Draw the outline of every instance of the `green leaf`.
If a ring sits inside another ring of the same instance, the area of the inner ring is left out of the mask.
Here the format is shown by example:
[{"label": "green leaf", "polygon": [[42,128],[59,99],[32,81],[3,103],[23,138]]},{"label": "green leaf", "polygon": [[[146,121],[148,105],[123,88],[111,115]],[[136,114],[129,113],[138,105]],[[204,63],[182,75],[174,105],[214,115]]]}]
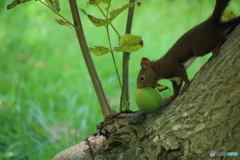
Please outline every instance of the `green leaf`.
[{"label": "green leaf", "polygon": [[60,11],[60,5],[59,0],[53,0],[53,4],[52,5],[54,10],[58,12]]},{"label": "green leaf", "polygon": [[138,50],[143,47],[143,42],[141,36],[134,35],[128,34],[124,34],[126,35],[121,36],[119,40],[119,46],[114,48],[114,51],[121,52],[134,52]]},{"label": "green leaf", "polygon": [[110,50],[110,49],[107,48],[102,46],[94,46],[94,48],[92,48],[90,47],[89,49],[93,54],[97,56],[101,56],[106,54],[111,51]]},{"label": "green leaf", "polygon": [[225,9],[223,13],[223,15],[227,20],[232,19],[237,17],[237,15],[232,11],[228,9]]},{"label": "green leaf", "polygon": [[111,3],[111,0],[100,0],[102,3],[109,4]]},{"label": "green leaf", "polygon": [[89,0],[87,3],[87,5],[91,5],[95,6],[96,4],[100,4],[101,2],[101,0]]},{"label": "green leaf", "polygon": [[87,5],[91,5],[96,6],[96,5],[101,3],[110,4],[111,2],[111,0],[89,0],[89,2],[87,2]]},{"label": "green leaf", "polygon": [[50,8],[51,8],[53,2],[51,1],[53,0],[45,0],[45,1]]},{"label": "green leaf", "polygon": [[87,13],[84,9],[80,8],[81,11],[86,15],[87,15]]},{"label": "green leaf", "polygon": [[111,19],[113,20],[114,19],[121,13],[128,8],[134,6],[135,3],[129,3],[117,9],[115,9],[110,12]]},{"label": "green leaf", "polygon": [[58,19],[54,17],[55,20],[58,24],[66,26],[70,26],[72,25],[68,22],[61,19]]},{"label": "green leaf", "polygon": [[[117,9],[111,11],[110,14],[110,18],[106,19],[103,19],[97,18],[91,15],[87,14],[85,10],[81,9],[80,9],[85,15],[86,13],[88,17],[93,24],[98,27],[105,26],[112,22],[118,15],[128,8],[133,6],[136,3],[129,3]],[[102,2],[105,3],[111,3],[111,0],[101,0],[97,1],[91,0],[87,3],[91,3],[90,2],[94,4]]]},{"label": "green leaf", "polygon": [[100,19],[88,14],[89,15],[87,15],[90,20],[94,25],[98,27],[105,26],[111,22],[111,19],[106,19],[108,20],[102,19]]},{"label": "green leaf", "polygon": [[54,11],[59,12],[60,10],[60,5],[59,0],[45,0],[49,8],[50,8]]},{"label": "green leaf", "polygon": [[[14,0],[12,3],[7,6],[7,9],[10,9],[18,5],[19,4],[29,1],[31,0]],[[36,0],[36,1],[37,1],[38,0]]]}]

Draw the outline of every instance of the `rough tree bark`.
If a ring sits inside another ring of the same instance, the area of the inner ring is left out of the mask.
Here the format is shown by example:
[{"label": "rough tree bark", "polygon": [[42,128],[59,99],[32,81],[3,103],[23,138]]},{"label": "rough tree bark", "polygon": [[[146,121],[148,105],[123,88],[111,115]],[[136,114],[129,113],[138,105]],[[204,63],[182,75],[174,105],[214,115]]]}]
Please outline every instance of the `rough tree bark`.
[{"label": "rough tree bark", "polygon": [[[52,159],[57,160],[61,159],[82,160],[86,160],[90,159],[101,160],[125,160],[130,159],[145,160],[172,159],[185,159],[189,160],[194,159],[210,159],[210,151],[221,152],[238,152],[240,155],[240,26],[238,26],[229,37],[223,45],[219,55],[210,58],[206,64],[201,68],[192,80],[188,90],[182,96],[178,97],[167,107],[162,107],[156,114],[145,114],[140,112],[132,113],[124,113],[112,115],[105,118],[105,121],[98,125],[98,133],[90,135],[86,140],[61,152]],[[240,159],[239,156],[235,157],[225,157],[215,156],[214,159]]]}]

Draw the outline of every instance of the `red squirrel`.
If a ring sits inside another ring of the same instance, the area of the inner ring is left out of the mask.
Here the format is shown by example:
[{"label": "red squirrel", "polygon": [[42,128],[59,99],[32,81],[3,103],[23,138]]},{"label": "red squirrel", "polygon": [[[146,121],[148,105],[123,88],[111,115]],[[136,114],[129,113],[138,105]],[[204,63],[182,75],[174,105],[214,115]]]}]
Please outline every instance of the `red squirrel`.
[{"label": "red squirrel", "polygon": [[[147,58],[142,58],[140,65],[141,65],[141,69],[138,75],[137,82],[137,88],[151,87],[155,88],[158,84],[158,81],[162,79],[169,79],[172,83],[174,94],[170,97],[165,100],[165,104],[167,105],[177,97],[179,93],[182,94],[188,87],[190,83],[186,70],[192,63],[197,57],[203,56],[210,52],[217,56],[218,51],[225,40],[227,35],[231,33],[236,26],[240,23],[240,16],[230,20],[226,21],[221,21],[221,17],[224,10],[227,6],[230,0],[216,0],[216,4],[213,12],[211,16],[205,21],[194,27],[187,32],[176,41],[176,42],[168,51],[163,57],[155,61],[151,61]],[[181,90],[183,80],[185,83]]]}]

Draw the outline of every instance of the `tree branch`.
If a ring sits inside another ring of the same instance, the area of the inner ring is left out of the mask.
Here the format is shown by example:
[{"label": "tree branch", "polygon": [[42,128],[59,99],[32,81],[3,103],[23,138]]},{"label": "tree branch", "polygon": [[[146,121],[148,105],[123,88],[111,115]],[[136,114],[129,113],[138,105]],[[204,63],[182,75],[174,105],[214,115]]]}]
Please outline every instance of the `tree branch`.
[{"label": "tree branch", "polygon": [[80,16],[79,14],[77,5],[76,0],[69,0],[69,2],[73,19],[75,27],[75,29],[79,43],[84,59],[89,73],[91,79],[101,107],[103,115],[105,116],[111,113],[111,110],[108,103],[104,92],[100,81],[91,57],[88,47],[85,37],[83,29],[81,22]]},{"label": "tree branch", "polygon": [[[123,52],[122,70],[122,77],[123,81],[122,88],[121,98],[120,105],[120,110],[121,112],[124,105],[126,109],[130,107],[129,100],[129,65],[130,53],[128,52]],[[128,34],[132,33],[131,32],[133,18],[134,12],[134,6],[129,8],[128,11],[128,16],[127,20],[126,29],[125,33]],[[129,4],[135,2],[135,0],[130,0]]]}]

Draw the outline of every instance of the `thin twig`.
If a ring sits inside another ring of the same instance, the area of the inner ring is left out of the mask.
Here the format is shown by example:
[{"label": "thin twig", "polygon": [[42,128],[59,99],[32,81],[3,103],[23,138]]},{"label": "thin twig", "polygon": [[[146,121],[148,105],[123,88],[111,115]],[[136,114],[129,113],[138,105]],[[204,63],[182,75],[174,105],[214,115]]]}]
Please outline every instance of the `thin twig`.
[{"label": "thin twig", "polygon": [[39,0],[39,2],[46,6],[48,8],[53,12],[64,20],[68,23],[73,27],[75,27],[74,24],[73,24],[60,14],[56,11],[51,8],[45,3],[43,1]]},{"label": "thin twig", "polygon": [[[108,17],[107,15],[109,14],[106,15],[97,3],[96,4],[96,5],[100,11],[106,19],[107,21]],[[110,21],[109,25],[111,25],[111,26],[115,32],[118,36],[119,38],[120,36],[120,35],[116,29]],[[108,7],[107,9],[109,9]]]},{"label": "thin twig", "polygon": [[[111,25],[111,26],[118,36],[120,37],[120,35],[117,31],[116,28],[111,24],[113,23],[110,23],[105,26],[106,28],[108,41],[109,45],[112,58],[114,65],[114,66],[117,76],[120,87],[121,89],[122,87],[122,85],[119,72],[116,64],[115,56],[114,56],[112,47],[111,42],[110,34],[109,29],[109,25]],[[99,5],[95,2],[96,5],[107,21],[108,17],[108,14],[109,16],[108,11],[109,13],[110,3],[106,9],[107,10],[107,14],[105,14]]]},{"label": "thin twig", "polygon": [[118,83],[119,81],[120,88],[122,88],[122,82],[121,84],[120,74],[119,74],[116,62],[115,57],[113,53],[112,45],[111,44],[111,40],[109,32],[109,29],[107,25],[106,30],[107,28],[107,33],[109,45],[111,52],[110,50],[112,58],[114,65],[115,70],[118,78]]}]

